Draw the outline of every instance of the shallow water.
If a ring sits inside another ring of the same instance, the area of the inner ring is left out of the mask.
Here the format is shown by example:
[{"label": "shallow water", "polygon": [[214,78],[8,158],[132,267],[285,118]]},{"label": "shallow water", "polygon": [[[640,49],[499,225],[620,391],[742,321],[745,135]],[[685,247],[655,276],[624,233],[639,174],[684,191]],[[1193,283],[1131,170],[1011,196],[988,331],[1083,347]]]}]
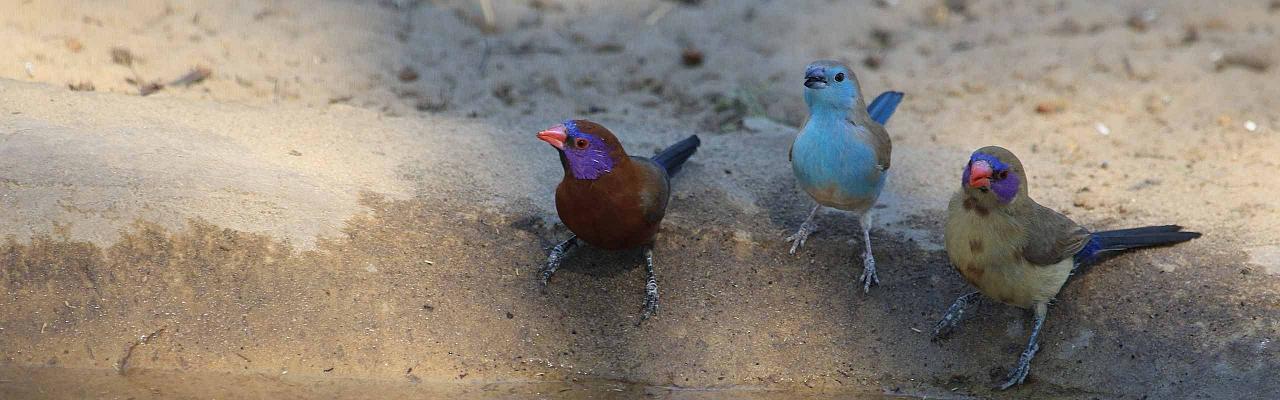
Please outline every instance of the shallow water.
[{"label": "shallow water", "polygon": [[340,378],[318,375],[212,372],[195,373],[165,370],[131,370],[125,375],[112,370],[47,367],[21,368],[0,366],[0,398],[11,399],[76,398],[123,398],[134,399],[167,398],[251,399],[375,398],[380,399],[415,398],[598,399],[603,398],[726,399],[760,400],[805,398],[878,399],[905,398],[949,398],[936,396],[921,396],[843,391],[810,391],[802,392],[743,387],[699,389],[653,386],[627,382],[593,379],[565,381],[517,381],[478,383],[461,383]]}]

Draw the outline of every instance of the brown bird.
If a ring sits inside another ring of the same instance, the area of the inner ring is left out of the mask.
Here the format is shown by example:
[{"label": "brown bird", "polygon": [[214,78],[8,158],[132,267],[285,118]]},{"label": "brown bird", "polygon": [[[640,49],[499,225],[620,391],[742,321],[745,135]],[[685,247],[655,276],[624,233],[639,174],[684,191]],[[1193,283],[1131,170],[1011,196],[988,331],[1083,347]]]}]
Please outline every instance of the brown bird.
[{"label": "brown bird", "polygon": [[652,250],[654,239],[666,209],[670,193],[670,176],[675,174],[687,159],[695,153],[700,141],[696,135],[676,143],[652,158],[628,156],[619,140],[607,128],[588,120],[570,120],[538,133],[537,137],[558,150],[565,176],[556,189],[556,206],[559,217],[574,235],[551,249],[546,265],[542,270],[541,283],[545,286],[568,254],[582,241],[599,248],[617,250],[641,247],[645,258],[647,279],[646,293],[641,322],[658,312],[658,295]]},{"label": "brown bird", "polygon": [[1034,311],[1035,319],[1028,343],[1015,368],[998,388],[1005,389],[1023,382],[1030,371],[1030,362],[1039,348],[1037,339],[1046,318],[1048,306],[1073,272],[1125,250],[1178,243],[1200,237],[1199,233],[1182,231],[1178,225],[1154,226],[1108,231],[1090,232],[1065,216],[1041,205],[1029,197],[1027,177],[1020,162],[1014,154],[1002,147],[990,146],[979,149],[973,153],[963,173],[960,190],[951,198],[945,230],[945,247],[952,264],[965,280],[979,290],[958,298],[938,323],[933,333],[935,341],[950,334],[979,293],[1003,303]]}]

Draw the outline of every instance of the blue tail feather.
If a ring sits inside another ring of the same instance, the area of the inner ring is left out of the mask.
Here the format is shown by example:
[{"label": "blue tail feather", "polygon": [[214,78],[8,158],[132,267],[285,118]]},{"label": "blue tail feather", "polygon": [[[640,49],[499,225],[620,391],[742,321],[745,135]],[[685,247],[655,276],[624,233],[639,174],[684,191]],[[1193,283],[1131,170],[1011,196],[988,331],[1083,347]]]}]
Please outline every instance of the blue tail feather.
[{"label": "blue tail feather", "polygon": [[1181,231],[1182,227],[1175,225],[1165,225],[1096,232],[1091,234],[1089,241],[1074,257],[1077,265],[1088,265],[1101,260],[1110,253],[1123,251],[1138,248],[1168,245],[1182,242],[1197,238],[1202,235],[1197,232]]},{"label": "blue tail feather", "polygon": [[875,98],[867,108],[868,113],[873,120],[882,125],[886,124],[905,95],[901,92],[893,91],[889,91],[881,94]]}]

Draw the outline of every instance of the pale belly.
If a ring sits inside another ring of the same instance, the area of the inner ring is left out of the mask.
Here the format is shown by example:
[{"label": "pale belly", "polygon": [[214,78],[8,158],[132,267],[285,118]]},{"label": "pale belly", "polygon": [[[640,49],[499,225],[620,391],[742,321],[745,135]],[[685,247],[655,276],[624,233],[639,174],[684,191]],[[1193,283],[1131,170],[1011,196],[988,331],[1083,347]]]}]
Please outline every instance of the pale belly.
[{"label": "pale belly", "polygon": [[1036,265],[1026,262],[1021,255],[1022,241],[1017,240],[1017,229],[1001,225],[996,215],[979,216],[972,212],[964,211],[950,215],[945,232],[945,244],[951,264],[966,280],[986,296],[1004,303],[1024,308],[1051,301],[1059,291],[1069,276],[1073,266],[1073,259],[1069,258],[1053,265]]},{"label": "pale belly", "polygon": [[795,141],[792,151],[792,166],[798,185],[823,206],[852,211],[865,211],[875,203],[883,187],[887,174],[876,165],[875,155],[870,147],[855,140],[850,136],[828,137],[812,134],[801,134]]}]

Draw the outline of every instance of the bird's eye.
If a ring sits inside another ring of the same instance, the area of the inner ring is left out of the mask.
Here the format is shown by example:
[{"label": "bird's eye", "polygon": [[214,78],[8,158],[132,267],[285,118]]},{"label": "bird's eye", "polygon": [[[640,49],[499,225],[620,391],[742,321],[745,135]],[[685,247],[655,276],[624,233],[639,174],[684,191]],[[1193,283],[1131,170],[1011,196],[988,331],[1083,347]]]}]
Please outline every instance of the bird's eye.
[{"label": "bird's eye", "polygon": [[579,139],[575,139],[574,144],[576,148],[581,149],[585,149],[589,144],[587,140],[583,138],[577,138]]},{"label": "bird's eye", "polygon": [[1008,172],[1007,170],[1002,170],[996,173],[996,179],[999,180],[1003,180],[1007,178]]},{"label": "bird's eye", "polygon": [[842,73],[837,73],[836,77],[835,75],[835,79],[837,82],[841,82],[845,79],[845,75]]}]

